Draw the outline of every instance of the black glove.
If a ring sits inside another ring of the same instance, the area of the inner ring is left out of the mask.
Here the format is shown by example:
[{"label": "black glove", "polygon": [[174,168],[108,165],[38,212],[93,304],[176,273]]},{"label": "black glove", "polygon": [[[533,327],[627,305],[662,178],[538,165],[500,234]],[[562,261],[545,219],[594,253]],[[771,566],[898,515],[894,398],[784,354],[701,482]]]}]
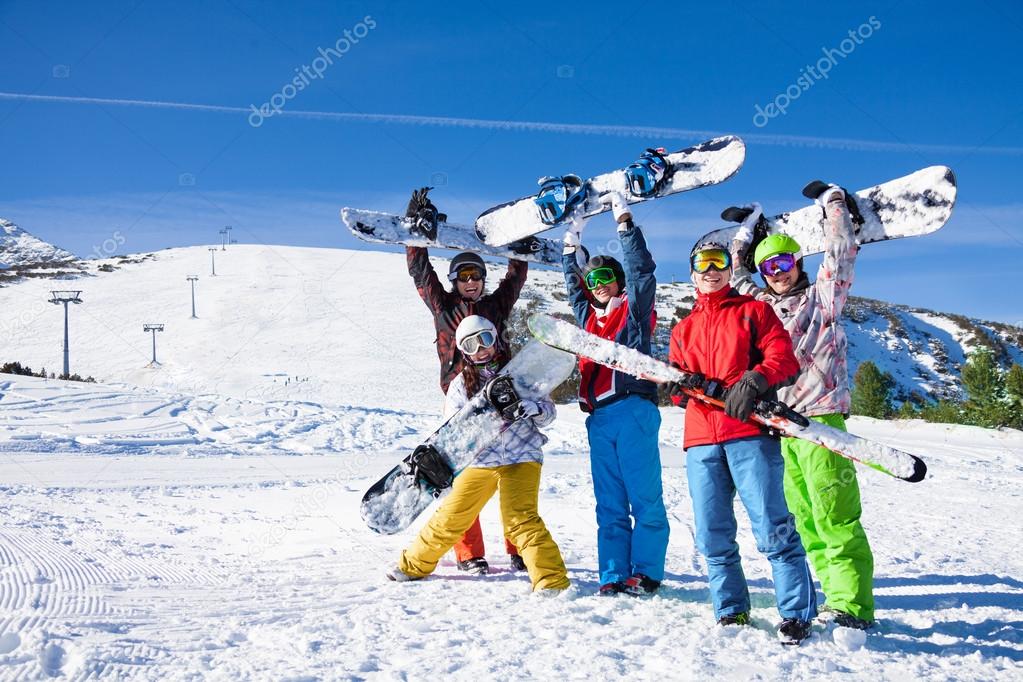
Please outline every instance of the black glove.
[{"label": "black glove", "polygon": [[683,409],[686,408],[690,397],[683,389],[695,389],[702,390],[707,379],[700,373],[688,373],[674,365],[673,366],[684,372],[685,376],[678,381],[673,381],[666,384],[667,391],[672,398],[679,398],[678,406]]},{"label": "black glove", "polygon": [[749,418],[753,411],[756,399],[769,388],[766,378],[758,372],[751,370],[747,370],[740,380],[728,389],[725,395],[725,411],[728,416],[744,422]]},{"label": "black glove", "polygon": [[427,196],[432,187],[423,187],[413,192],[408,204],[405,216],[411,221],[411,231],[431,240],[436,240],[438,223],[446,220],[447,216],[439,212]]}]

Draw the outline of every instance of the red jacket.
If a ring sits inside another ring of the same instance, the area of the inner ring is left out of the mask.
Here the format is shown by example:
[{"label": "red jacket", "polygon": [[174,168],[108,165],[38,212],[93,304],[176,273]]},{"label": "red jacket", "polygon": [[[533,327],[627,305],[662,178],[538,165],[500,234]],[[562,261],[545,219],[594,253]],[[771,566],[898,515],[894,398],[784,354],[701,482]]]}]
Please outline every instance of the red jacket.
[{"label": "red jacket", "polygon": [[483,296],[475,302],[464,299],[454,290],[446,290],[431,264],[426,247],[406,247],[408,269],[419,294],[433,315],[436,332],[437,351],[440,362],[440,383],[442,391],[446,394],[449,384],[462,369],[463,358],[455,344],[455,331],[461,320],[470,315],[480,315],[492,322],[498,330],[500,338],[504,339],[507,320],[527,279],[528,262],[509,259],[508,271],[494,292]]},{"label": "red jacket", "polygon": [[[579,402],[584,412],[591,412],[595,409],[631,395],[640,395],[656,402],[656,386],[647,381],[639,380],[595,362],[580,355],[579,360],[580,379]],[[597,311],[592,308],[584,326],[585,330],[600,337],[620,343],[627,341],[629,306],[628,295],[622,297],[620,305],[611,312],[603,317],[598,316]],[[650,317],[650,326],[651,334],[656,328],[656,310],[652,310]]]},{"label": "red jacket", "polygon": [[[686,371],[701,373],[709,379],[718,379],[728,388],[740,380],[745,371],[752,369],[763,375],[771,387],[785,383],[799,372],[799,364],[793,352],[791,338],[770,305],[739,293],[730,286],[712,294],[699,294],[691,314],[676,325],[670,336],[669,361]],[[684,449],[697,445],[716,444],[739,438],[760,435],[764,432],[756,423],[741,422],[726,415],[722,409],[694,400],[689,401],[685,416]]]}]

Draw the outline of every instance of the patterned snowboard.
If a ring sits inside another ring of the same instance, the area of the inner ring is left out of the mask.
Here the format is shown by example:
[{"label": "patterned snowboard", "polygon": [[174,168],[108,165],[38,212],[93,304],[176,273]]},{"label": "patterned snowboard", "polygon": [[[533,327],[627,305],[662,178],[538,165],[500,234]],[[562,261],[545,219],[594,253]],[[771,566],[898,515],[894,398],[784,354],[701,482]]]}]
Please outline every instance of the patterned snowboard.
[{"label": "patterned snowboard", "polygon": [[[618,191],[632,204],[724,182],[741,168],[745,158],[745,145],[739,137],[724,136],[666,155],[673,169],[673,173],[663,187],[651,196],[643,198],[632,195],[628,189],[624,168],[592,177],[584,182],[587,193],[585,201],[575,209],[574,214],[589,217],[608,211],[610,207],[600,201],[600,195],[610,191]],[[534,200],[536,194],[490,208],[478,217],[475,224],[477,234],[483,242],[493,245],[507,244],[557,227],[543,222]]]},{"label": "patterned snowboard", "polygon": [[[361,515],[371,529],[382,534],[393,534],[407,528],[433,501],[447,492],[448,488],[438,489],[425,480],[411,475],[407,457],[368,490],[362,500]],[[472,463],[476,456],[499,437],[507,423],[486,399],[481,391],[433,433],[423,444],[435,447],[455,475]],[[522,398],[535,399],[545,397],[571,375],[576,363],[574,355],[531,340],[499,373],[513,378],[517,393]]]}]

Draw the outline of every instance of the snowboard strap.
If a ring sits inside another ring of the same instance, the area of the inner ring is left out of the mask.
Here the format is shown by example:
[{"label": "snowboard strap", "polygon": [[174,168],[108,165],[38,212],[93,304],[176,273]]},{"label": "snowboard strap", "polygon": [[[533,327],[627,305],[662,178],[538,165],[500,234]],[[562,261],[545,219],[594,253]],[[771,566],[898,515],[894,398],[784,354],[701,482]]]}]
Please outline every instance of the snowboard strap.
[{"label": "snowboard strap", "polygon": [[417,447],[407,460],[411,474],[416,480],[425,482],[435,489],[435,495],[452,485],[454,474],[450,467],[436,448],[429,444],[424,444]]},{"label": "snowboard strap", "polygon": [[645,198],[656,194],[666,183],[671,178],[674,169],[668,161],[662,149],[647,148],[643,155],[635,162],[629,165],[625,170],[626,180],[630,193],[638,197]]},{"label": "snowboard strap", "polygon": [[509,375],[499,375],[490,381],[485,388],[485,396],[490,403],[505,420],[513,421],[513,416],[521,400],[515,388],[513,378]]},{"label": "snowboard strap", "polygon": [[534,200],[539,212],[540,219],[544,224],[553,226],[567,218],[575,208],[585,200],[587,195],[587,187],[579,176],[571,174],[563,176],[542,178],[540,182],[541,187]]}]

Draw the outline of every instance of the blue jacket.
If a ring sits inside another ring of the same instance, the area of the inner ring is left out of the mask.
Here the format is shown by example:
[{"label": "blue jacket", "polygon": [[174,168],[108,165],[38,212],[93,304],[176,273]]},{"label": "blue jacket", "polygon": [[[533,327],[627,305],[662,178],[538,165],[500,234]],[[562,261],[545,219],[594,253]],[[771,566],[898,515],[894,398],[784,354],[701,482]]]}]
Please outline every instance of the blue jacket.
[{"label": "blue jacket", "polygon": [[[569,299],[577,323],[586,330],[649,355],[651,351],[651,340],[656,321],[654,305],[656,292],[655,265],[640,228],[628,222],[628,227],[619,233],[622,250],[622,263],[626,281],[625,293],[621,300],[608,305],[606,309],[594,308],[590,293],[582,287],[582,277],[577,265],[575,253],[563,254],[563,266]],[[631,395],[638,395],[656,402],[657,394],[656,384],[596,364],[585,358],[580,358],[580,407],[588,412]]]}]

